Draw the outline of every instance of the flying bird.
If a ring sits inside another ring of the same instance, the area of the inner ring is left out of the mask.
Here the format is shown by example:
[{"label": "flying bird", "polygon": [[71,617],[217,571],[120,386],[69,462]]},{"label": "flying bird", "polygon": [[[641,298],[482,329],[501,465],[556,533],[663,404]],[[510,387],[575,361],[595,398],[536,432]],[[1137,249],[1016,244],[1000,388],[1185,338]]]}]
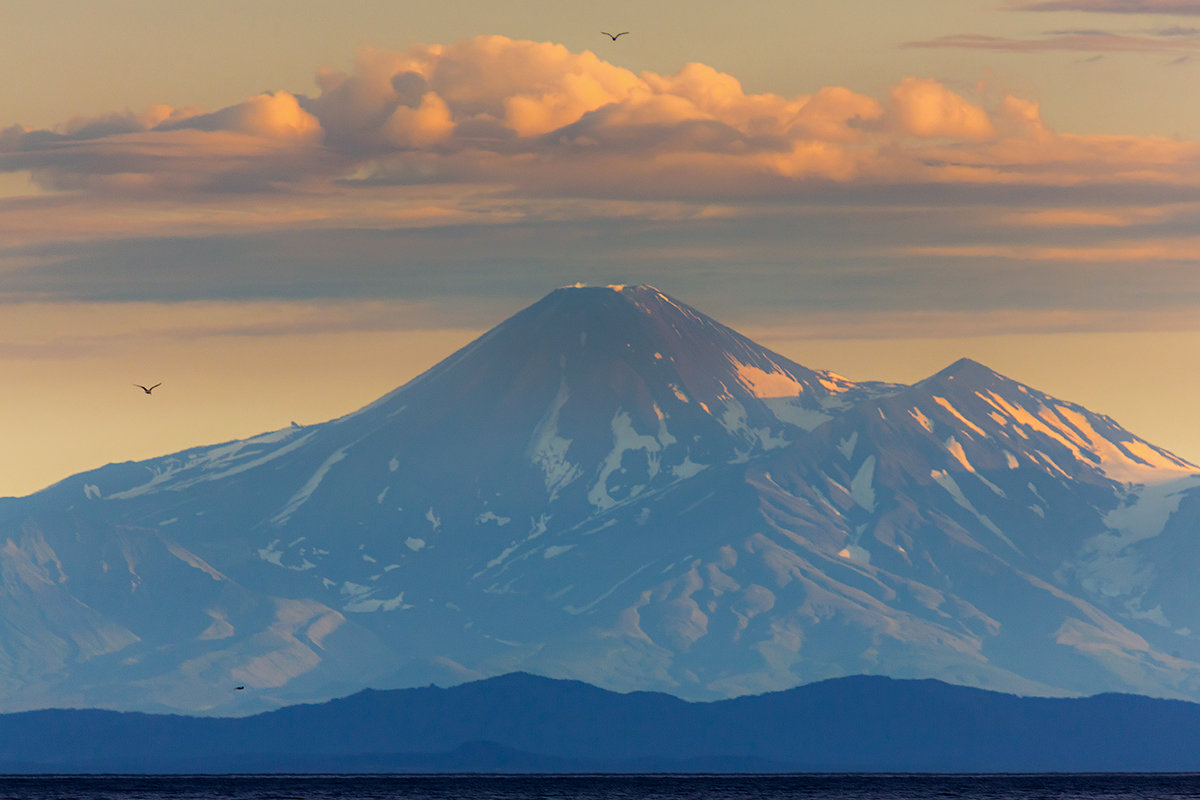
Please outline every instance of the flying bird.
[{"label": "flying bird", "polygon": [[140,384],[132,384],[140,388],[147,394],[151,394],[153,390],[163,384],[160,382],[148,387],[144,386]]},{"label": "flying bird", "polygon": [[245,690],[245,686],[244,685],[240,685],[235,687],[234,686],[235,690],[240,691]]},{"label": "flying bird", "polygon": [[612,41],[616,41],[619,37],[625,35],[629,33],[628,31],[615,34],[610,33],[602,31],[602,34],[610,37]]}]

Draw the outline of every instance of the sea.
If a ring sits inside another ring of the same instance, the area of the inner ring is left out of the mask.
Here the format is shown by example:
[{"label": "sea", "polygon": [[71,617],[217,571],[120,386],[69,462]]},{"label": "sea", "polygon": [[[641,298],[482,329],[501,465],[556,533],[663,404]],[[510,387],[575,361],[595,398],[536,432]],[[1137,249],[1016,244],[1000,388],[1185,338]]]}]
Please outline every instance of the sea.
[{"label": "sea", "polygon": [[0,800],[148,800],[167,797],[173,800],[370,800],[389,798],[408,800],[704,800],[740,800],[780,798],[846,798],[856,800],[906,800],[918,798],[976,798],[994,800],[1051,800],[1085,798],[1124,800],[1200,798],[1200,774],[871,775],[656,775],[266,775],[120,776],[116,775],[0,776]]}]

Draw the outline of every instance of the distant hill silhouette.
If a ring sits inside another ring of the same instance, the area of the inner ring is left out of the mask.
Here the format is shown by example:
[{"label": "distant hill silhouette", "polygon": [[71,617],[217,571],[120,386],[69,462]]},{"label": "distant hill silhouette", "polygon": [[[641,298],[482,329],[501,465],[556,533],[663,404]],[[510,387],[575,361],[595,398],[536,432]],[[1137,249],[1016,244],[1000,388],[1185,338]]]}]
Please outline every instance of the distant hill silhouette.
[{"label": "distant hill silhouette", "polygon": [[1086,698],[1025,698],[928,680],[914,681],[862,676],[825,681],[787,691],[707,703],[690,703],[660,693],[613,693],[584,684],[517,673],[454,687],[362,692],[323,704],[294,706],[246,718],[206,718],[91,710],[46,710],[0,716],[0,772],[815,772],[838,771],[887,772],[1155,772],[1200,770],[1200,704],[1127,695],[1102,695]]}]

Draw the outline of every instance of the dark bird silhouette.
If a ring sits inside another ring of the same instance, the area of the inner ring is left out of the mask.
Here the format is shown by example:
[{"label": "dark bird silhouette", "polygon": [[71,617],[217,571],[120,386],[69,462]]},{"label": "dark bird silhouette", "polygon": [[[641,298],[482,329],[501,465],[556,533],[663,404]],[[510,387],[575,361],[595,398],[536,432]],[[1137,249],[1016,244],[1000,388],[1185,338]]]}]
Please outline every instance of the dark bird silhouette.
[{"label": "dark bird silhouette", "polygon": [[628,31],[615,34],[610,33],[602,31],[602,34],[610,37],[612,41],[616,41],[619,37],[625,35],[629,33]]},{"label": "dark bird silhouette", "polygon": [[240,685],[235,687],[235,690],[240,691],[245,689],[245,685]]},{"label": "dark bird silhouette", "polygon": [[163,384],[160,382],[152,386],[148,387],[144,386],[140,384],[132,384],[140,388],[147,394],[151,394],[153,390]]}]

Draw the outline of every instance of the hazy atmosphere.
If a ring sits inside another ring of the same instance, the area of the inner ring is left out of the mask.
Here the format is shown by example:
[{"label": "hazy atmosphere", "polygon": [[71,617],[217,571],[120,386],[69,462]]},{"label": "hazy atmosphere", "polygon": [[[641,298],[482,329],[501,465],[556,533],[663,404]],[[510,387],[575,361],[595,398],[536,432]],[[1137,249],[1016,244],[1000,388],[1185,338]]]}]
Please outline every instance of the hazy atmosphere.
[{"label": "hazy atmosphere", "polygon": [[[377,398],[559,285],[650,283],[802,364],[863,380],[918,381],[962,356],[1114,418],[1133,432],[1196,463],[1200,455],[1194,404],[1200,388],[1200,121],[1200,0],[972,0],[688,2],[354,2],[212,0],[203,4],[8,0],[0,19],[0,317],[0,495],[26,495],[76,471],[338,416]],[[133,385],[162,383],[151,398]]]}]

